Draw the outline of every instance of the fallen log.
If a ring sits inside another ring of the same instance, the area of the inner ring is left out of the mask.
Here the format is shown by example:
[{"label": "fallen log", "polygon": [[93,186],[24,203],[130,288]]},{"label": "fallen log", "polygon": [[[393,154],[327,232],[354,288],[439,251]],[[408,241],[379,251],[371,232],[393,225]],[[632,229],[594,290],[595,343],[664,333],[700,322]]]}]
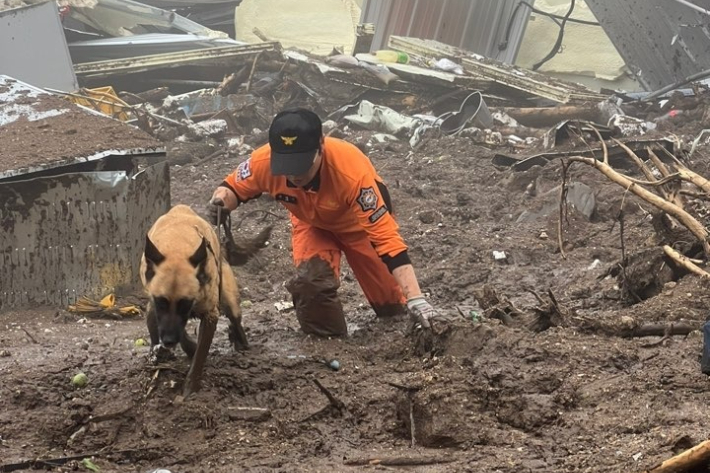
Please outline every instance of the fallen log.
[{"label": "fallen log", "polygon": [[624,338],[637,338],[653,336],[687,335],[696,330],[699,330],[699,327],[689,325],[682,323],[676,324],[672,323],[667,325],[663,324],[644,324],[621,330],[620,335]]},{"label": "fallen log", "polygon": [[645,473],[681,473],[688,472],[693,468],[706,464],[710,461],[710,440],[706,440],[692,448],[681,453],[644,472]]},{"label": "fallen log", "polygon": [[522,108],[505,107],[498,109],[516,120],[522,125],[535,128],[543,128],[553,126],[562,121],[576,119],[596,122],[600,120],[600,110],[595,106],[570,106],[548,107]]},{"label": "fallen log", "polygon": [[699,276],[702,278],[710,278],[710,274],[699,267],[689,258],[683,255],[666,244],[663,248],[665,254],[676,262],[680,266],[684,268],[690,272]]},{"label": "fallen log", "polygon": [[[610,166],[593,158],[589,158],[578,156],[569,158],[569,162],[580,162],[595,167],[613,182],[619,185],[678,220],[682,224],[701,242],[705,255],[710,257],[710,244],[708,241],[709,233],[700,222],[687,212],[672,203],[667,201],[644,188],[633,180],[619,173]],[[663,180],[655,182],[659,185]]]}]

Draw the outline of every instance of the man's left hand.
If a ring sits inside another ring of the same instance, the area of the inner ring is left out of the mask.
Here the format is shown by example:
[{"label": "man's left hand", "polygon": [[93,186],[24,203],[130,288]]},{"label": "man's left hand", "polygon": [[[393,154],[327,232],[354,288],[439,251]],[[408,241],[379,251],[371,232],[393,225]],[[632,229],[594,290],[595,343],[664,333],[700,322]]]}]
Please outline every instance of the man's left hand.
[{"label": "man's left hand", "polygon": [[407,300],[407,308],[411,316],[421,324],[422,328],[427,329],[431,329],[430,320],[436,316],[436,312],[432,305],[422,296],[417,296]]}]

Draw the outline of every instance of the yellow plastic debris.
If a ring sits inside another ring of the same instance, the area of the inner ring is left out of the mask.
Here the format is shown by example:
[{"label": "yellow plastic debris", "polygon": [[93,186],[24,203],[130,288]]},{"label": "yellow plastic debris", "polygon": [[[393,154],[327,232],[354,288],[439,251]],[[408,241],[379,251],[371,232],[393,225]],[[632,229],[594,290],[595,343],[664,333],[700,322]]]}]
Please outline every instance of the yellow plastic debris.
[{"label": "yellow plastic debris", "polygon": [[115,304],[115,296],[114,294],[110,294],[106,296],[100,301],[100,305],[105,308],[110,308],[114,306]]},{"label": "yellow plastic debris", "polygon": [[67,94],[68,99],[77,104],[93,109],[111,117],[122,121],[126,121],[130,118],[128,113],[131,107],[119,97],[111,86],[90,89],[86,88],[80,89],[77,93]]},{"label": "yellow plastic debris", "polygon": [[68,306],[67,311],[86,315],[90,314],[97,315],[120,316],[122,317],[129,316],[137,316],[141,315],[141,309],[137,306],[133,305],[129,305],[121,307],[115,307],[115,294],[110,294],[98,301],[94,300],[84,296],[78,299],[76,303]]}]

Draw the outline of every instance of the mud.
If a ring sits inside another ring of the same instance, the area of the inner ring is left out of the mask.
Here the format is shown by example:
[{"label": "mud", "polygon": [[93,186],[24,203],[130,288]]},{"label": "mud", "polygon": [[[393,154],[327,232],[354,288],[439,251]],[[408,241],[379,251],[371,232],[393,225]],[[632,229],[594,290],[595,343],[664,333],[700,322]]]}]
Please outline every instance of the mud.
[{"label": "mud", "polygon": [[[610,334],[625,324],[686,322],[700,327],[707,317],[708,283],[690,276],[661,283],[652,297],[632,305],[616,277],[604,275],[622,258],[618,214],[623,200],[625,208],[625,250],[633,254],[657,244],[650,209],[591,169],[578,164],[570,170],[571,180],[593,188],[598,206],[590,219],[571,209],[564,229],[564,258],[557,243],[557,194],[561,173],[558,163],[516,174],[492,166],[493,151],[478,147],[466,138],[432,140],[412,154],[375,149],[370,157],[390,186],[398,218],[424,291],[441,313],[431,351],[422,353],[421,336],[406,318],[380,319],[369,309],[348,267],[343,270],[341,288],[351,335],[345,339],[319,339],[301,334],[293,311],[276,309],[275,303],[290,301],[283,284],[293,274],[287,214],[266,196],[249,203],[232,215],[235,237],[252,236],[267,225],[274,225],[268,246],[236,272],[244,301],[244,323],[252,347],[238,354],[229,348],[225,318],[221,321],[205,368],[203,390],[181,403],[176,401],[188,363],[181,352],[158,368],[148,363],[147,348],[135,346],[135,340],[148,337],[144,320],[81,320],[60,310],[40,310],[3,314],[0,318],[0,465],[31,459],[96,454],[92,461],[104,471],[259,471],[306,472],[407,470],[425,472],[602,472],[641,471],[709,437],[706,408],[710,403],[709,379],[700,372],[701,335],[696,331],[685,337],[626,338]],[[527,315],[541,304],[534,296],[551,290],[565,310],[564,322],[540,332],[485,317],[474,295],[485,283]],[[245,156],[213,159],[199,166],[173,167],[172,200],[202,211],[213,189]],[[349,465],[353,459],[412,458],[431,455],[451,462],[419,466]],[[73,388],[69,379],[80,370],[90,378],[85,388]],[[75,460],[52,471],[82,469]],[[323,361],[339,361],[341,369],[333,372]],[[351,140],[365,143],[368,134],[355,134]],[[505,252],[505,260],[495,260],[493,251]],[[334,400],[330,400],[313,380],[318,380]],[[692,167],[702,173],[707,164],[699,162]],[[536,195],[524,192],[536,181]]]},{"label": "mud", "polygon": [[[161,146],[160,142],[141,130],[134,127],[128,127],[116,121],[95,113],[88,112],[67,100],[49,95],[43,94],[40,101],[35,98],[25,98],[36,112],[63,111],[60,115],[32,121],[22,117],[7,125],[0,127],[0,171],[12,170],[30,166],[37,166],[70,158],[85,157],[109,150],[126,150]],[[23,99],[19,99],[14,102],[20,105]]]}]

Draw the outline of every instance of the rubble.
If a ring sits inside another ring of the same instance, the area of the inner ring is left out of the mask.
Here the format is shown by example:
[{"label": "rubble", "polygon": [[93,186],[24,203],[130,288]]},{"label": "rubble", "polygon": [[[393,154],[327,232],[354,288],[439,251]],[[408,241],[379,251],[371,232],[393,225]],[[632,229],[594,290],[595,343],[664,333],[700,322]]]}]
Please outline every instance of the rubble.
[{"label": "rubble", "polygon": [[[286,212],[265,195],[239,211],[235,229],[249,232],[254,220],[284,219],[268,238],[268,252],[243,267],[242,305],[255,348],[245,355],[227,353],[226,336],[215,347],[216,367],[198,402],[172,403],[181,376],[169,360],[147,373],[140,366],[137,327],[125,319],[95,336],[104,343],[98,365],[94,345],[63,344],[59,334],[42,332],[41,346],[55,345],[44,365],[27,367],[40,344],[11,345],[13,365],[4,365],[9,381],[47,377],[51,383],[21,386],[0,396],[8,432],[10,459],[38,455],[70,440],[74,450],[95,451],[109,445],[136,453],[136,445],[150,444],[168,467],[200,465],[219,470],[241,461],[244,468],[284,468],[297,457],[305,470],[342,469],[342,463],[421,460],[411,448],[448,448],[453,470],[470,468],[472,451],[485,471],[623,471],[647,465],[681,446],[667,442],[685,430],[703,431],[701,411],[706,402],[698,358],[699,332],[707,313],[708,249],[708,136],[703,129],[710,113],[710,95],[702,88],[640,102],[627,93],[598,92],[429,41],[394,37],[390,45],[407,51],[409,64],[390,63],[365,52],[321,57],[266,42],[76,65],[84,89],[71,92],[90,105],[88,90],[113,86],[125,123],[89,111],[94,122],[61,128],[50,121],[78,106],[52,94],[53,107],[43,110],[33,92],[6,106],[19,114],[34,106],[35,119],[0,123],[2,145],[31,165],[42,166],[44,154],[93,171],[101,197],[130,159],[95,163],[113,148],[148,143],[165,152],[161,177],[171,172],[173,196],[149,181],[115,199],[132,203],[148,214],[171,200],[201,208],[216,184],[266,140],[272,115],[285,107],[306,106],[319,112],[327,135],[346,138],[368,154],[391,189],[396,213],[424,290],[441,313],[428,344],[401,319],[375,320],[346,265],[340,281],[352,337],[328,341],[300,336],[285,284],[291,267]],[[72,219],[79,224],[75,232],[90,249],[63,260],[46,251],[46,274],[76,274],[81,262],[109,283],[115,282],[122,259],[112,256],[117,244],[103,244],[121,229],[130,231],[130,247],[140,248],[147,220],[120,219],[103,210],[113,201],[105,198],[72,207],[65,220],[59,212],[32,213],[38,223],[47,217],[57,228]],[[88,354],[96,372],[78,400],[52,392],[53,379],[77,368],[62,345]],[[0,262],[18,265],[34,255],[14,240]],[[309,379],[321,378],[341,407],[335,409],[317,395]],[[96,324],[55,324],[65,338],[96,329]],[[75,404],[83,401],[101,415],[101,422],[86,420]],[[68,408],[73,421],[47,439],[44,430],[60,423]],[[286,354],[318,349],[318,365]],[[135,468],[150,468],[151,457],[129,456]],[[213,442],[194,442],[200,439],[233,438],[228,448]],[[23,207],[7,197],[5,208],[19,214]],[[20,149],[26,134],[40,144]],[[21,409],[28,421],[7,420]],[[597,455],[613,444],[617,455]],[[664,408],[669,404],[684,406],[681,413]],[[71,436],[84,427],[94,435]],[[51,195],[59,209],[64,195]],[[128,385],[131,396],[116,396]],[[646,345],[638,337],[658,337]],[[55,299],[78,296],[62,292]],[[324,359],[338,363],[326,369]]]}]

